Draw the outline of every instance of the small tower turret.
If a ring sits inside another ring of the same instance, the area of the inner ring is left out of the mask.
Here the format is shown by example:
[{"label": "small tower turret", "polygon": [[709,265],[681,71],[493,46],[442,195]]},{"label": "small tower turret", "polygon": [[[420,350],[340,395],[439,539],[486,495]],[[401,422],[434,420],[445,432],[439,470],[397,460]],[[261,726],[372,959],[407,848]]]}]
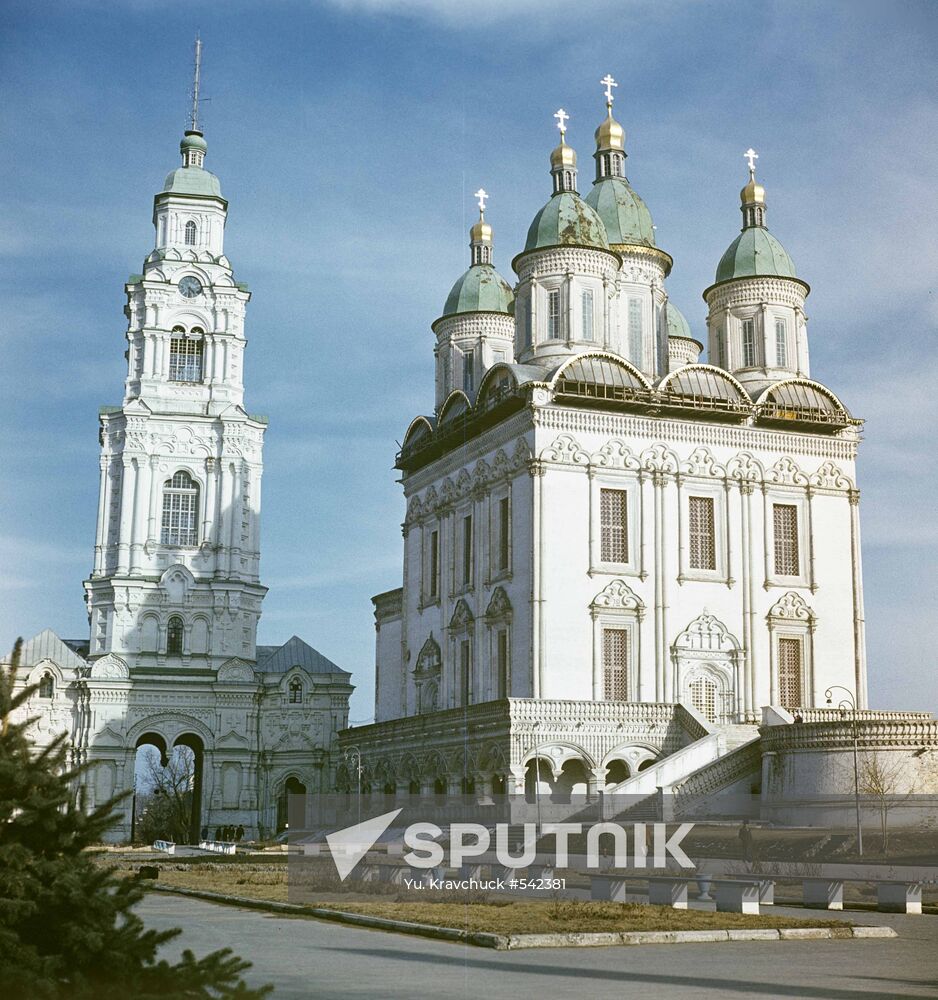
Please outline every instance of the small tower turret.
[{"label": "small tower turret", "polygon": [[488,194],[481,188],[476,193],[480,216],[470,231],[470,267],[456,282],[447,297],[442,315],[432,326],[437,338],[435,350],[436,362],[436,406],[438,411],[453,389],[461,389],[472,399],[485,371],[497,362],[514,361],[514,296],[509,285],[493,266],[493,231],[484,214]]},{"label": "small tower turret", "polygon": [[755,394],[769,383],[796,375],[809,376],[808,344],[804,304],[810,287],[797,276],[791,257],[766,226],[766,205],[765,188],[755,180],[755,164],[758,154],[751,148],[745,153],[750,177],[740,193],[740,206],[743,219],[742,231],[725,252],[717,267],[714,284],[703,293],[708,306],[709,362],[731,372]]}]

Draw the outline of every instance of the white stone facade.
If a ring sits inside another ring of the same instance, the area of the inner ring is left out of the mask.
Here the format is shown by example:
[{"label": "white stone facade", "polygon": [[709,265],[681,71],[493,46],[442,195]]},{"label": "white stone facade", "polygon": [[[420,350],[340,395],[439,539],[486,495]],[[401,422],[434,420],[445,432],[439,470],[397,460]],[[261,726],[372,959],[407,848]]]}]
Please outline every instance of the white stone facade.
[{"label": "white stone facade", "polygon": [[[222,246],[227,207],[215,177],[203,170],[204,141],[191,131],[183,141],[184,167],[170,175],[154,206],[155,248],[126,286],[128,372],[122,405],[101,409],[100,489],[93,569],[85,585],[91,640],[65,643],[47,630],[24,645],[17,684],[39,684],[24,712],[37,716],[36,735],[40,745],[65,732],[75,762],[89,765],[82,775],[83,799],[89,809],[133,785],[138,747],[155,744],[164,756],[176,745],[189,746],[196,754],[195,804],[190,833],[193,840],[222,826],[243,826],[247,838],[272,835],[285,824],[285,792],[334,787],[333,740],[348,723],[349,675],[296,637],[277,647],[255,645],[265,590],[259,579],[262,449],[267,420],[244,409],[245,310],[251,294],[235,280]],[[132,835],[132,803],[126,800],[111,838],[124,841]]]}]

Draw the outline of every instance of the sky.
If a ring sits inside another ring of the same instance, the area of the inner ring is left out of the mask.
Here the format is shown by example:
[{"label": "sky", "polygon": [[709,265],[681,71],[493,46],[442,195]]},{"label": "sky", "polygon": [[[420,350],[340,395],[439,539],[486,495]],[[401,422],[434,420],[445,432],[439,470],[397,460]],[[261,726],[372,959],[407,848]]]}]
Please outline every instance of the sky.
[{"label": "sky", "polygon": [[403,506],[393,458],[410,419],[433,406],[432,322],[468,260],[467,231],[476,214],[471,192],[486,187],[498,268],[507,276],[531,218],[549,196],[548,155],[557,138],[552,113],[562,105],[570,115],[567,140],[581,153],[581,189],[591,180],[592,132],[603,116],[602,76],[617,78],[615,114],[627,130],[627,174],[655,217],[658,243],[675,258],[668,293],[704,340],[706,307],[701,294],[739,228],[738,191],[747,178],[742,152],[754,145],[768,201],[768,223],[813,289],[807,304],[813,372],[866,421],[859,465],[871,704],[877,708],[938,710],[935,461],[938,243],[934,235],[938,164],[938,18],[934,2],[843,0],[747,3],[670,0],[457,0],[281,0],[219,4],[4,1],[0,22],[0,469],[0,649],[47,626],[68,638],[88,634],[81,583],[91,568],[98,484],[97,408],[120,403],[125,374],[123,284],[153,246],[152,197],[177,159],[188,103],[193,37],[202,32],[207,161],[230,203],[225,247],[238,279],[250,284],[246,407],[271,419],[265,445],[262,579],[268,588],[258,642],[279,644],[295,632],[354,675],[353,721],[369,721],[373,712],[374,636],[371,596],[400,585]]}]

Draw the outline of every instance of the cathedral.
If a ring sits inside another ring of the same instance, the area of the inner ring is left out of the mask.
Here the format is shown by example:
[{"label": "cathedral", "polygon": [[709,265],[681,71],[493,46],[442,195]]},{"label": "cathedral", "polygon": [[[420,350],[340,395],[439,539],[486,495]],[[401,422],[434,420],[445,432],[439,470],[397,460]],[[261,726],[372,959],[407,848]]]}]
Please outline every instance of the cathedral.
[{"label": "cathedral", "polygon": [[[154,248],[126,283],[127,373],[122,403],[100,409],[100,483],[93,567],[85,584],[90,637],[65,641],[48,629],[24,643],[15,683],[36,686],[26,706],[39,746],[65,733],[88,808],[134,786],[138,748],[190,747],[196,760],[190,837],[240,824],[248,839],[270,837],[285,827],[287,793],[344,791],[379,796],[547,794],[554,800],[621,792],[661,806],[663,793],[689,809],[725,792],[759,796],[762,820],[805,823],[811,795],[821,824],[841,821],[826,804],[845,791],[843,762],[858,751],[897,753],[905,788],[938,794],[938,774],[926,751],[938,748],[938,723],[928,714],[868,710],[856,459],[862,425],[830,387],[812,377],[805,304],[810,288],[766,223],[768,203],[751,148],[740,200],[741,224],[702,295],[707,309],[707,357],[665,287],[673,259],[659,244],[650,211],[627,180],[625,131],[613,115],[613,79],[605,77],[605,114],[595,132],[594,179],[584,197],[563,109],[544,194],[507,281],[497,270],[484,190],[469,238],[469,267],[453,285],[434,323],[435,403],[411,421],[396,459],[405,498],[402,587],[373,597],[376,636],[375,723],[348,729],[351,676],[296,636],[278,646],[256,645],[265,588],[259,578],[262,451],[267,421],[244,406],[247,285],[236,280],[223,248],[227,209],[198,121],[198,46],[195,97],[181,159],[153,200]],[[114,840],[133,837],[133,800],[125,800]]]},{"label": "cathedral", "polygon": [[[36,741],[41,745],[66,732],[74,764],[84,764],[82,796],[88,808],[134,786],[137,749],[155,745],[164,761],[175,746],[190,747],[195,761],[191,839],[222,826],[243,827],[247,838],[271,836],[286,826],[286,794],[332,789],[334,734],[347,726],[351,676],[295,635],[280,646],[257,646],[256,633],[266,589],[259,579],[262,452],[267,419],[244,408],[247,285],[236,280],[223,246],[228,207],[217,177],[204,168],[207,145],[197,123],[197,104],[180,146],[182,165],[169,173],[153,204],[154,248],[126,283],[127,373],[122,404],[100,409],[100,481],[93,568],[85,586],[91,637],[69,642],[46,630],[23,644],[17,681],[38,686],[24,713],[36,717]],[[133,803],[126,799],[113,838],[124,842],[132,836]]]},{"label": "cathedral", "polygon": [[748,150],[748,178],[740,194],[741,229],[716,265],[713,283],[705,289],[709,361],[665,287],[673,259],[658,243],[650,211],[627,178],[625,132],[612,113],[614,79],[606,77],[606,115],[595,131],[594,178],[584,197],[563,109],[556,114],[561,140],[550,155],[550,185],[512,264],[514,283],[496,271],[484,190],[469,238],[470,266],[453,286],[435,323],[435,408],[411,421],[397,458],[406,502],[402,587],[374,598],[377,639],[376,723],[339,737],[356,743],[365,791],[609,793],[653,791],[713,765],[748,792],[759,784],[758,728],[769,709],[787,721],[826,709],[826,690],[836,684],[866,708],[863,594],[855,465],[861,425],[831,388],[812,377],[805,303],[810,288],[767,225],[767,191],[756,179],[756,152]]}]

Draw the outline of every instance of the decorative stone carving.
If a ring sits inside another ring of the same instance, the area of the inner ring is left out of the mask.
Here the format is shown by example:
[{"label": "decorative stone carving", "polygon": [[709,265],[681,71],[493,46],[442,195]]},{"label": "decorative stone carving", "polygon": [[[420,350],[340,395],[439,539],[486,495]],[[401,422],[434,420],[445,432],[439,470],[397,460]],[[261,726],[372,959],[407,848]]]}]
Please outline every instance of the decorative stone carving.
[{"label": "decorative stone carving", "polygon": [[560,435],[551,445],[542,452],[540,460],[549,462],[582,466],[589,466],[590,459],[589,455],[571,435]]},{"label": "decorative stone carving", "polygon": [[616,579],[609,583],[591,602],[591,609],[613,609],[636,612],[643,612],[645,607],[641,600],[628,586],[622,579]]},{"label": "decorative stone carving", "polygon": [[700,652],[736,652],[740,647],[739,642],[719,619],[705,611],[690,623],[674,642],[673,649]]},{"label": "decorative stone carving", "polygon": [[702,477],[722,478],[726,473],[725,468],[717,463],[709,449],[702,446],[695,449],[686,461],[681,464],[681,471],[686,475]]},{"label": "decorative stone carving", "polygon": [[92,679],[101,680],[129,680],[130,674],[128,664],[121,658],[115,654],[111,653],[95,661],[92,665],[90,675]]},{"label": "decorative stone carving", "polygon": [[804,486],[808,484],[807,477],[793,460],[786,456],[778,460],[774,465],[769,475],[769,481],[778,484]]},{"label": "decorative stone carving", "polygon": [[808,623],[814,622],[815,616],[811,609],[800,595],[794,592],[788,592],[770,609],[768,616],[771,619],[791,620]]},{"label": "decorative stone carving", "polygon": [[818,488],[838,490],[849,490],[853,488],[853,483],[833,461],[826,461],[810,478],[810,484]]},{"label": "decorative stone carving", "polygon": [[217,682],[222,683],[251,683],[255,681],[254,671],[248,663],[238,658],[234,658],[227,661],[220,666],[217,673]]},{"label": "decorative stone carving", "polygon": [[474,621],[474,617],[468,605],[465,600],[460,599],[455,608],[449,624],[449,628],[455,631],[468,628]]},{"label": "decorative stone carving", "polygon": [[626,443],[618,439],[613,439],[605,444],[593,457],[592,461],[595,466],[603,468],[638,470],[641,468],[641,463],[632,450]]},{"label": "decorative stone carving", "polygon": [[656,444],[644,451],[641,456],[641,464],[643,469],[654,472],[674,474],[678,472],[679,464],[678,459],[674,452],[662,444]]},{"label": "decorative stone carving", "polygon": [[730,478],[742,482],[754,483],[762,481],[764,477],[764,470],[761,464],[747,451],[734,457],[727,465],[727,473]]},{"label": "decorative stone carving", "polygon": [[495,588],[486,610],[486,617],[490,619],[506,618],[512,614],[512,606],[506,592],[501,585]]}]

